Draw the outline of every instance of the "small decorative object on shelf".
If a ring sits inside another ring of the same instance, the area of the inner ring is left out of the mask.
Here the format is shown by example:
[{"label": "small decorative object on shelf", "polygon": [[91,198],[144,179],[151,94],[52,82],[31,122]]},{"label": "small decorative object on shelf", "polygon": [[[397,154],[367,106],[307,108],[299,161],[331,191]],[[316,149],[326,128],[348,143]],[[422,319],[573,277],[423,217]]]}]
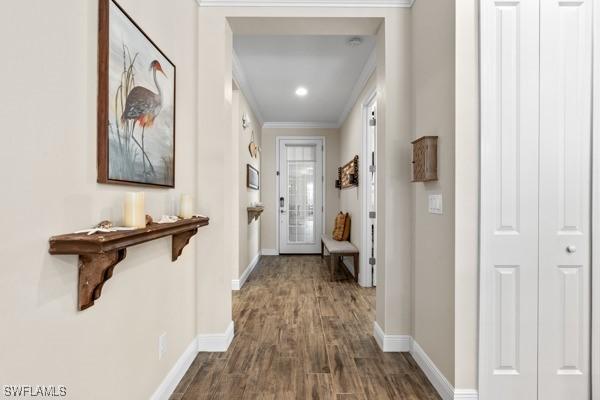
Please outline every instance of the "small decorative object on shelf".
[{"label": "small decorative object on shelf", "polygon": [[250,223],[254,220],[258,220],[258,219],[263,212],[264,211],[264,207],[262,204],[258,203],[259,204],[252,205],[247,207],[248,217],[248,223]]},{"label": "small decorative object on shelf", "polygon": [[104,233],[121,231],[137,229],[130,227],[117,227],[113,226],[112,221],[104,220],[99,223],[93,227],[89,229],[79,230],[74,233],[85,233],[88,235],[92,235],[96,233]]},{"label": "small decorative object on shelf", "polygon": [[125,196],[124,213],[124,226],[129,227],[138,228],[142,228],[146,226],[145,212],[144,207],[144,192],[127,192]]},{"label": "small decorative object on shelf", "polygon": [[[76,233],[54,236],[49,239],[49,254],[79,255],[78,309],[83,310],[92,306],[101,295],[102,288],[105,282],[112,277],[114,267],[126,257],[127,248],[133,246],[167,236],[172,236],[172,261],[176,260],[181,254],[183,249],[202,226],[208,225],[209,221],[208,217],[196,217],[180,220],[175,217],[177,221],[168,223],[151,223],[142,229],[131,229],[106,232],[97,230],[95,234]],[[113,226],[107,229],[118,229]]]},{"label": "small decorative object on shelf", "polygon": [[413,178],[412,182],[425,182],[438,180],[437,171],[437,136],[424,136],[412,142],[413,146]]},{"label": "small decorative object on shelf", "polygon": [[191,195],[187,194],[181,194],[180,201],[179,217],[184,218],[182,219],[191,218],[193,214],[193,199]]},{"label": "small decorative object on shelf", "polygon": [[352,160],[343,166],[338,169],[338,181],[336,181],[336,187],[343,189],[359,185],[359,178],[358,180],[359,172],[359,158],[357,154]]}]

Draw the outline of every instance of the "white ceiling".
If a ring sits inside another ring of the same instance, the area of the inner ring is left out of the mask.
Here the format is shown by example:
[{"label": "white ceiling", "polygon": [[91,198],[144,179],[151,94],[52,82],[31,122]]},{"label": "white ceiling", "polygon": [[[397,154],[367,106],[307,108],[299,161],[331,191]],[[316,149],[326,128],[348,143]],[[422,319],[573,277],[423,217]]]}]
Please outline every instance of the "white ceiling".
[{"label": "white ceiling", "polygon": [[[374,68],[374,58],[375,38],[371,36],[361,36],[362,44],[355,47],[348,45],[349,36],[310,36],[234,35],[234,75],[257,115],[267,125],[279,125],[328,126],[337,127],[355,101]],[[295,91],[300,85],[308,90],[308,95],[304,97],[295,96]]]}]

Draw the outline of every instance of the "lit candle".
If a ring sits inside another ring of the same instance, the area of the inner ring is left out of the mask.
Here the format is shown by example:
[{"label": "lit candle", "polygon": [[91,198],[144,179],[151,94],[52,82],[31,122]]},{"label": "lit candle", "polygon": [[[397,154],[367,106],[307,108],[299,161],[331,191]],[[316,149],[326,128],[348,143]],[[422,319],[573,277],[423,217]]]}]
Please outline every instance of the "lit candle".
[{"label": "lit candle", "polygon": [[180,202],[179,217],[183,218],[184,219],[192,218],[193,214],[193,200],[191,195],[187,194],[182,194],[180,198]]},{"label": "lit candle", "polygon": [[146,226],[145,212],[144,207],[144,192],[127,192],[126,195],[124,209],[124,226],[128,227],[143,228]]}]

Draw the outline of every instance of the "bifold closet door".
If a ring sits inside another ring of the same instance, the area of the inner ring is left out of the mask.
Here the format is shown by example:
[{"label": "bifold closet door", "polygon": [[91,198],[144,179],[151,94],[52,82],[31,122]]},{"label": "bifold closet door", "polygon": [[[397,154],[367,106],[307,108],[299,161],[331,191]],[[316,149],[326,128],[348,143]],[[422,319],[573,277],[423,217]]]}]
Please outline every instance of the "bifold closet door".
[{"label": "bifold closet door", "polygon": [[480,370],[480,398],[486,400],[537,400],[538,298],[538,232],[539,68],[539,0],[482,0],[480,9],[481,29],[481,206]]},{"label": "bifold closet door", "polygon": [[539,268],[539,363],[538,400],[590,400],[590,360],[591,252],[590,248],[591,234],[591,174],[592,22],[593,0],[542,0],[540,4],[540,139]]}]

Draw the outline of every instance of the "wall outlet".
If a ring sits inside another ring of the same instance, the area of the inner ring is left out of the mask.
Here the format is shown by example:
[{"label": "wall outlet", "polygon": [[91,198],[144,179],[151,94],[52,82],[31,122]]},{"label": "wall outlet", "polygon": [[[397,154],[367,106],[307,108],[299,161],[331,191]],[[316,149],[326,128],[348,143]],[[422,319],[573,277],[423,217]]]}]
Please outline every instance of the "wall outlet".
[{"label": "wall outlet", "polygon": [[442,194],[430,194],[428,197],[428,207],[429,213],[434,214],[443,214],[443,203]]},{"label": "wall outlet", "polygon": [[158,343],[158,356],[159,360],[161,360],[166,352],[167,348],[167,335],[168,334],[164,333],[159,336]]}]

